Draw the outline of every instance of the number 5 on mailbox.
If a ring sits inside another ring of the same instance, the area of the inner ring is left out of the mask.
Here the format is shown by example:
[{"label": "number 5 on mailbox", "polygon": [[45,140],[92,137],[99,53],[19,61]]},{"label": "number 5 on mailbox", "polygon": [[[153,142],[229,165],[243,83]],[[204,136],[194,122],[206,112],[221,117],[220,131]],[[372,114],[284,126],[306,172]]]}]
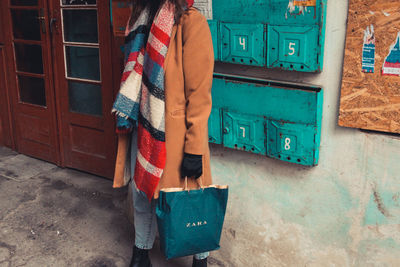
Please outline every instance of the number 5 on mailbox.
[{"label": "number 5 on mailbox", "polygon": [[296,51],[296,42],[294,41],[290,41],[288,45],[288,48],[289,50],[287,54],[290,56],[291,56],[295,55]]}]

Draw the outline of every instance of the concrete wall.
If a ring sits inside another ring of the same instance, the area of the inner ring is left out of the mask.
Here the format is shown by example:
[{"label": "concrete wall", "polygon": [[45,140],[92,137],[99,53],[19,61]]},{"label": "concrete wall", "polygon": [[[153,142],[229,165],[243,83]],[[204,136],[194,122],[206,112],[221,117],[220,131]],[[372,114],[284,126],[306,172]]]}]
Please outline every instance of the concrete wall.
[{"label": "concrete wall", "polygon": [[216,65],[216,71],[230,72],[276,79],[304,82],[321,85],[325,90],[321,149],[319,166],[307,168],[239,151],[212,146],[212,170],[215,183],[230,185],[230,196],[222,240],[222,248],[217,252],[213,252],[209,262],[223,266],[400,266],[400,138],[379,134],[364,133],[356,129],[348,129],[337,126],[347,10],[347,0],[330,0],[328,4],[324,71],[320,74],[306,74],[275,71],[262,71],[248,67],[243,67],[238,70],[226,65]]}]

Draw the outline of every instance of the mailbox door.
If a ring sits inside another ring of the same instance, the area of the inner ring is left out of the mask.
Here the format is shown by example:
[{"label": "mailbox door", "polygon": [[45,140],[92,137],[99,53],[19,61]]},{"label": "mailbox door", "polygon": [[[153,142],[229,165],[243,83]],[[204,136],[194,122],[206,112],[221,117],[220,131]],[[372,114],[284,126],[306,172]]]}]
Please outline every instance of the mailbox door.
[{"label": "mailbox door", "polygon": [[309,125],[290,123],[285,123],[272,120],[268,122],[267,127],[268,156],[276,158],[281,160],[295,163],[308,166],[316,165],[315,152],[318,147],[315,141],[315,136],[317,131],[315,126]]},{"label": "mailbox door", "polygon": [[226,62],[250,65],[261,66],[265,66],[265,33],[263,24],[244,24],[224,23],[220,23],[220,43],[221,61]]},{"label": "mailbox door", "polygon": [[214,60],[219,60],[219,54],[218,37],[218,21],[212,20],[208,20],[208,22],[210,29],[212,37],[213,46],[214,54]]},{"label": "mailbox door", "polygon": [[319,31],[317,26],[304,26],[300,27],[288,26],[269,26],[268,31],[268,54],[267,65],[271,68],[280,68],[289,70],[304,71],[320,71],[318,60],[319,49],[318,38]]},{"label": "mailbox door", "polygon": [[265,155],[266,154],[265,139],[265,123],[263,117],[252,115],[241,114],[225,110],[223,112],[223,143],[225,147],[237,149]]},{"label": "mailbox door", "polygon": [[208,123],[208,127],[209,141],[210,143],[221,144],[222,144],[222,137],[221,118],[221,113],[219,108],[218,108],[213,107],[211,112]]}]

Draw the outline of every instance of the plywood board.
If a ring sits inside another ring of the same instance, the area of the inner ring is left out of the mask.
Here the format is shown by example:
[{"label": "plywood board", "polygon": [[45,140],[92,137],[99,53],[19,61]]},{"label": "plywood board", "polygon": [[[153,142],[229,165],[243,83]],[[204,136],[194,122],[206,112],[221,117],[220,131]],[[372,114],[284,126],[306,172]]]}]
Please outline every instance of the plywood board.
[{"label": "plywood board", "polygon": [[[373,130],[387,132],[400,133],[400,75],[383,75],[382,70],[387,56],[388,60],[385,71],[395,73],[400,72],[400,62],[396,63],[400,51],[395,46],[400,30],[400,0],[349,0],[349,9],[343,75],[340,104],[339,121],[340,126]],[[375,62],[370,57],[373,53],[373,38],[375,38]],[[365,45],[363,50],[364,40],[364,35],[366,35]],[[364,49],[364,65],[362,65]],[[391,54],[391,47],[395,47]],[[372,66],[375,72],[367,72],[372,70]]]}]

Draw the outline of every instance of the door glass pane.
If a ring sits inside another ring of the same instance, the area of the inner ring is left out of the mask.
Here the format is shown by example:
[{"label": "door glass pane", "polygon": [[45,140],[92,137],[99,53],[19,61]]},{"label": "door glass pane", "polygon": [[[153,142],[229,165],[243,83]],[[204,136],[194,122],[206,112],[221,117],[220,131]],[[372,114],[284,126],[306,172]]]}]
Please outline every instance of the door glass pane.
[{"label": "door glass pane", "polygon": [[69,90],[69,105],[70,111],[87,114],[93,115],[97,115],[102,116],[102,103],[101,86],[97,85],[79,82],[70,81],[68,82]]},{"label": "door glass pane", "polygon": [[43,74],[42,50],[40,45],[35,45],[18,43],[14,43],[16,60],[17,64],[17,70],[20,71],[41,74]]},{"label": "door glass pane", "polygon": [[38,10],[11,10],[12,17],[13,29],[14,37],[18,39],[35,40],[41,40],[40,27],[38,18]]},{"label": "door glass pane", "polygon": [[100,79],[99,53],[99,48],[80,47],[76,46],[66,46],[65,49],[66,55],[67,69],[67,73],[68,77],[75,78],[87,79],[99,81]]},{"label": "door glass pane", "polygon": [[73,42],[94,43],[98,43],[98,38],[97,15],[97,10],[93,9],[77,10],[65,9],[67,10],[63,10],[64,30],[64,37],[66,42]]},{"label": "door glass pane", "polygon": [[22,102],[34,104],[44,106],[46,106],[45,85],[44,80],[41,78],[22,76],[18,76],[19,87],[20,93],[20,101]]},{"label": "door glass pane", "polygon": [[96,0],[60,0],[62,1],[62,5],[94,5],[96,4]]},{"label": "door glass pane", "polygon": [[37,6],[38,4],[38,0],[11,0],[11,5],[20,6]]}]

